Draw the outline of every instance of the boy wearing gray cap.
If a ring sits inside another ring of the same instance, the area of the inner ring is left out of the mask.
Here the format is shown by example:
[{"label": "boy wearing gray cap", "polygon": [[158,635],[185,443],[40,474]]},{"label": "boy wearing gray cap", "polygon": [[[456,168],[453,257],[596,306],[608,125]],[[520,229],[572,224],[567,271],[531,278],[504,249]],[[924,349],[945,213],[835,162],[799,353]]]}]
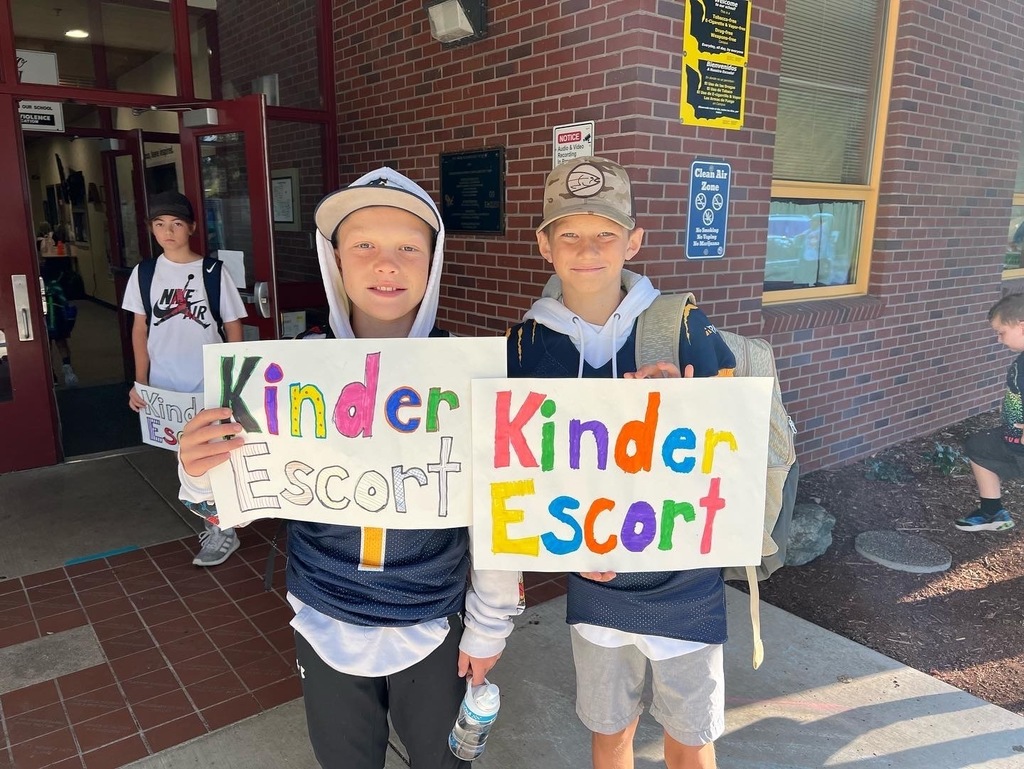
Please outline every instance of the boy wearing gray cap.
[{"label": "boy wearing gray cap", "polygon": [[[639,700],[651,667],[654,696],[651,714],[663,726],[666,764],[673,769],[714,769],[714,741],[724,731],[724,682],[722,645],[726,639],[724,586],[720,568],[668,572],[569,574],[567,608],[577,680],[577,715],[591,731],[594,769],[628,769],[633,766],[633,738],[642,708]],[[567,160],[548,175],[544,195],[543,220],[536,232],[540,253],[555,269],[541,297],[508,336],[508,376],[513,377],[640,378],[680,376],[679,368],[668,362],[646,365],[635,373],[636,321],[660,293],[647,278],[622,268],[641,248],[644,230],[636,225],[629,176],[622,166],[600,157]],[[686,376],[732,375],[735,358],[704,313],[691,303],[684,311],[678,358]]]}]

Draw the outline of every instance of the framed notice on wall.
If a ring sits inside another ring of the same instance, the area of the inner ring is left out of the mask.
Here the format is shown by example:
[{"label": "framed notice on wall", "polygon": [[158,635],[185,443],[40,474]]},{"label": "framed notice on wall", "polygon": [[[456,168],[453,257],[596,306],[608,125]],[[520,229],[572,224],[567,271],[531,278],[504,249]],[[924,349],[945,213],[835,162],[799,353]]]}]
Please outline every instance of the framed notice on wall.
[{"label": "framed notice on wall", "polygon": [[504,234],[504,206],[505,176],[504,147],[475,151],[442,153],[440,157],[440,183],[442,220],[448,232],[470,232]]},{"label": "framed notice on wall", "polygon": [[297,231],[301,229],[301,224],[299,220],[298,169],[291,169],[275,170],[271,171],[271,193],[273,224],[276,230]]}]

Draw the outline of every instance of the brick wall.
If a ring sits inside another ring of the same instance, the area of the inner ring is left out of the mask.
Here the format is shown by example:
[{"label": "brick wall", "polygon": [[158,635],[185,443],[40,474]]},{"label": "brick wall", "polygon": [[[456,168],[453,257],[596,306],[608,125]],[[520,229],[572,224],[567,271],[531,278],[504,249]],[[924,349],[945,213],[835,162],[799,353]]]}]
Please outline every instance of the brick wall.
[{"label": "brick wall", "polygon": [[1024,7],[1014,0],[994,2],[902,0],[868,299],[766,311],[766,326],[780,329],[772,334],[788,391],[787,398],[802,429],[799,448],[807,468],[840,463],[995,407],[1012,353],[997,345],[985,318],[988,309],[1005,291],[1001,276],[1021,132],[1021,58]]},{"label": "brick wall", "polygon": [[[422,1],[335,1],[334,26],[341,182],[387,162],[439,195],[439,153],[506,147],[505,234],[448,236],[440,320],[458,334],[498,333],[520,318],[550,273],[536,251],[533,228],[539,220],[542,183],[551,165],[551,129],[558,124],[595,120],[596,152],[628,166],[635,184],[638,218],[649,233],[637,264],[662,290],[694,290],[708,314],[723,328],[767,335],[776,347],[786,398],[801,431],[797,444],[805,470],[837,464],[993,406],[1007,357],[993,344],[983,313],[1001,292],[1000,269],[1021,130],[1019,91],[1024,12],[1016,0],[903,0],[882,192],[869,296],[764,308],[761,301],[785,0],[760,0],[754,4],[744,129],[733,131],[682,126],[678,121],[683,3],[651,0],[532,2],[525,0],[490,0],[488,38],[447,50],[431,38]],[[721,260],[690,262],[682,257],[689,165],[697,156],[725,160],[733,169],[727,257]]]}]

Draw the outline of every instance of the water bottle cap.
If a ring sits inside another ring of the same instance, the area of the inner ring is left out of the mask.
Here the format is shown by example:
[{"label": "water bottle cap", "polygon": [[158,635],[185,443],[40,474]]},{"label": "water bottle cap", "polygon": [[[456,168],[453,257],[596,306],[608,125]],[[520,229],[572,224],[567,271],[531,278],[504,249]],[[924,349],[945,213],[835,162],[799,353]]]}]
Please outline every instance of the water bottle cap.
[{"label": "water bottle cap", "polygon": [[496,684],[486,683],[474,688],[474,697],[475,703],[481,712],[489,713],[497,710],[500,703],[499,687]]}]

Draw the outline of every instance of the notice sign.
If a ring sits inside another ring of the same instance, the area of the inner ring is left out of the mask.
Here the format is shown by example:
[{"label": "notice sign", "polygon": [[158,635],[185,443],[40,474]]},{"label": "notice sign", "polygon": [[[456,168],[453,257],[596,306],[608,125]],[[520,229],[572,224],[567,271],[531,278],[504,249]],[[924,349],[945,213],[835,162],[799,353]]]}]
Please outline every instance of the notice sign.
[{"label": "notice sign", "polygon": [[[59,85],[56,53],[17,49],[17,70],[19,82]],[[19,104],[20,123],[26,129],[55,132],[64,132],[64,123],[62,105],[58,102],[21,100]]]},{"label": "notice sign", "polygon": [[682,98],[680,108],[680,120],[686,124],[735,129],[742,128],[751,8],[750,0],[685,0],[682,81]]},{"label": "notice sign", "polygon": [[706,567],[750,565],[760,563],[767,468],[768,420],[772,378],[724,378],[620,380],[562,379],[477,380],[473,383],[474,503],[473,561],[476,568],[539,571],[672,571]]},{"label": "notice sign", "polygon": [[202,396],[197,394],[187,394],[153,387],[136,382],[134,386],[136,391],[146,403],[145,407],[139,413],[143,443],[172,451],[177,451],[180,437],[186,423],[202,409]]},{"label": "notice sign", "polygon": [[711,259],[724,257],[726,243],[729,195],[731,180],[731,166],[723,162],[694,161],[691,166],[689,193],[689,202],[685,256],[690,259]]},{"label": "notice sign", "polygon": [[244,432],[245,445],[231,453],[230,459],[209,473],[222,527],[266,517],[383,528],[412,529],[450,528],[469,525],[471,517],[471,378],[505,377],[506,341],[501,337],[473,339],[446,338],[424,339],[263,341],[204,346],[205,406],[229,406]]},{"label": "notice sign", "polygon": [[558,126],[553,129],[553,168],[569,160],[585,157],[592,157],[594,153],[594,121]]}]

